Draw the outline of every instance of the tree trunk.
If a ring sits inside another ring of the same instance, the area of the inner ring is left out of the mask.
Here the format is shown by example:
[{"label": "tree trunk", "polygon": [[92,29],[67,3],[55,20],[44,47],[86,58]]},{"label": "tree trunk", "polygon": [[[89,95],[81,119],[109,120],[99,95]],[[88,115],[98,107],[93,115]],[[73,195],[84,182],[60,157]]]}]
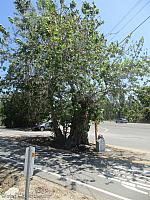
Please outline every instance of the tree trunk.
[{"label": "tree trunk", "polygon": [[71,128],[70,133],[70,134],[67,141],[67,145],[69,145],[69,147],[77,147],[75,146],[79,147],[80,144],[89,144],[88,139],[88,133],[90,126],[89,127],[88,112],[86,110],[81,108],[80,110],[76,110],[74,113],[72,120]]},{"label": "tree trunk", "polygon": [[51,110],[51,119],[53,124],[52,127],[54,132],[55,138],[55,144],[57,144],[59,146],[63,146],[65,142],[65,138],[64,135],[63,135],[61,130],[59,126],[58,120],[55,109],[54,110],[54,106],[53,95],[55,95],[51,92],[50,88],[51,88],[49,85],[48,94],[49,99]]},{"label": "tree trunk", "polygon": [[52,119],[53,125],[53,129],[55,136],[55,142],[57,142],[57,145],[63,146],[65,142],[65,138],[64,135],[63,135],[58,123],[56,116],[54,112],[52,112]]}]

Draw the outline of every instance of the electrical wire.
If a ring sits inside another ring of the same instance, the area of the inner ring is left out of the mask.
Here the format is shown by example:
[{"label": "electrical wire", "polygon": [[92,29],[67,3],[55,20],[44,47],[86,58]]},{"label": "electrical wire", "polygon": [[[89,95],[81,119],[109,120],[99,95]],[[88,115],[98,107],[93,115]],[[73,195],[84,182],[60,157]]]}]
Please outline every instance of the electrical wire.
[{"label": "electrical wire", "polygon": [[124,26],[123,25],[121,29],[120,27],[120,31],[119,29],[118,33],[122,31],[128,24],[129,23],[143,10],[150,2],[150,0],[139,10],[138,9],[138,13],[137,11],[136,14],[131,18],[130,18]]},{"label": "electrical wire", "polygon": [[123,43],[129,36],[130,38],[132,34],[142,25],[150,18],[150,14],[146,19],[141,22],[134,30],[129,33],[131,34],[127,34],[129,35],[125,37],[119,44]]},{"label": "electrical wire", "polygon": [[116,29],[122,22],[123,21],[127,18],[127,17],[132,11],[132,10],[136,8],[137,6],[141,1],[142,0],[138,0],[128,11],[119,21],[109,32],[106,36],[112,33],[112,31]]},{"label": "electrical wire", "polygon": [[147,4],[143,4],[145,5],[137,11],[133,17],[128,20],[126,24],[119,29],[114,37],[109,40],[112,41],[116,36],[118,34],[123,30],[124,30],[125,27],[132,21],[133,21],[134,18],[147,6],[150,2],[150,0],[149,0],[145,3]]}]

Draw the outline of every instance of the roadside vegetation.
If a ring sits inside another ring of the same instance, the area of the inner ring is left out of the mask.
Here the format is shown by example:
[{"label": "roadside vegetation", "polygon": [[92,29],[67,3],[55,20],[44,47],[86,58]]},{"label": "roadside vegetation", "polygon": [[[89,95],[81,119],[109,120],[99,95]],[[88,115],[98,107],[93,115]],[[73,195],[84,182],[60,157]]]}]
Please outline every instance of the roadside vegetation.
[{"label": "roadside vegetation", "polygon": [[[75,1],[70,1],[69,6],[62,0],[59,3],[51,0],[38,0],[35,8],[30,0],[14,0],[16,10],[13,17],[8,17],[11,25],[11,31],[7,30],[0,24],[0,49],[1,69],[7,70],[6,77],[1,80],[1,117],[4,123],[8,127],[31,127],[36,123],[43,121],[45,119],[51,119],[53,123],[53,129],[55,141],[61,145],[66,145],[70,147],[82,144],[88,144],[88,131],[90,127],[90,121],[100,121],[104,119],[111,119],[125,115],[131,121],[135,121],[144,120],[149,121],[150,117],[149,102],[149,87],[145,85],[140,87],[141,81],[146,80],[142,78],[149,76],[150,68],[146,52],[142,51],[144,39],[142,37],[139,41],[132,43],[129,36],[123,43],[114,42],[108,43],[107,39],[101,31],[101,27],[104,23],[100,17],[100,12],[96,7],[94,3],[83,2],[81,9],[78,9]],[[59,129],[61,125],[64,129]],[[69,126],[69,132],[67,131]]]}]

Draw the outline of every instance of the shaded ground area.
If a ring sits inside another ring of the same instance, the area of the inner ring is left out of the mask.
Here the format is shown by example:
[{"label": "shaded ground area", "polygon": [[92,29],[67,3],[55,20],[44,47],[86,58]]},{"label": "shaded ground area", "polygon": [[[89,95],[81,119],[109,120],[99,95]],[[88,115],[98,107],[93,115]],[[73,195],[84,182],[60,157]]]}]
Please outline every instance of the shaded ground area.
[{"label": "shaded ground area", "polygon": [[67,150],[57,149],[51,147],[43,146],[48,144],[48,140],[44,143],[39,142],[46,139],[39,137],[32,138],[26,137],[28,138],[20,138],[0,137],[0,156],[5,157],[5,162],[8,163],[7,159],[12,159],[11,163],[12,163],[19,168],[21,168],[24,161],[24,156],[26,147],[30,145],[28,144],[35,146],[37,155],[36,160],[36,164],[44,166],[49,167],[54,170],[56,170],[60,173],[63,172],[64,168],[68,168],[72,170],[73,174],[81,169],[90,170],[96,170],[94,169],[100,170],[109,167],[114,164],[117,165],[123,165],[130,169],[134,166],[142,169],[146,166],[147,168],[150,164],[150,160],[146,157],[144,153],[138,153],[112,148],[108,148],[106,152],[100,153],[95,152],[95,146],[92,145],[87,148],[85,152],[71,152]]},{"label": "shaded ground area", "polygon": [[[46,171],[46,173],[56,173],[62,177],[67,177],[73,180],[79,181],[83,183],[89,184],[93,186],[97,186],[98,182],[98,175],[102,176],[102,175],[108,179],[110,176],[116,179],[121,177],[117,177],[122,175],[121,170],[125,170],[124,171],[123,177],[127,172],[133,181],[134,176],[133,171],[136,170],[138,174],[136,174],[141,176],[145,169],[149,169],[149,159],[143,157],[146,155],[133,152],[126,151],[113,148],[107,148],[107,151],[104,153],[99,153],[95,152],[95,146],[91,145],[86,148],[84,152],[76,152],[76,148],[72,152],[67,150],[61,149],[57,149],[47,146],[43,146],[49,144],[49,139],[40,137],[0,137],[0,163],[6,164],[9,166],[14,167],[15,170],[23,170],[25,150],[27,146],[31,145],[35,147],[37,155],[35,161],[35,174],[39,172],[38,169]],[[113,183],[111,187],[111,183],[107,181],[105,185],[107,184],[107,188],[112,187],[117,187],[119,186]],[[150,184],[146,178],[146,177],[141,177],[143,181],[147,181],[148,182],[144,182]],[[91,196],[93,197],[94,191]],[[75,188],[76,191],[78,191],[77,189]],[[65,178],[64,179],[65,184]]]},{"label": "shaded ground area", "polygon": [[[72,152],[81,154],[85,154],[85,153],[90,156],[93,156],[95,159],[97,156],[98,160],[99,158],[104,159],[128,162],[131,164],[133,163],[137,164],[141,164],[150,165],[150,155],[147,153],[141,152],[137,152],[125,149],[121,149],[110,145],[106,145],[106,152],[100,153],[96,152],[96,149],[94,144],[90,144],[90,145],[83,146],[81,145],[78,150],[78,148],[74,148],[67,152]],[[50,148],[53,147],[53,148],[58,147],[53,141],[51,137],[43,137],[39,136],[41,137],[34,137],[30,138],[28,137],[24,137],[18,138],[19,141],[29,143],[36,146],[37,145]],[[65,149],[64,147],[63,152]]]}]

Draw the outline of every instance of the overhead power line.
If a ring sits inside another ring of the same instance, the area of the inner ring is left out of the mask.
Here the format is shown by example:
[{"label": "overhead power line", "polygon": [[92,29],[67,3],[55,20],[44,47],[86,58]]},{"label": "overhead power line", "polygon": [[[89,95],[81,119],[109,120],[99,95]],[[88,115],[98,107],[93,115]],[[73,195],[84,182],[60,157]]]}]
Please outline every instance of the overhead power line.
[{"label": "overhead power line", "polygon": [[123,43],[128,37],[129,37],[141,26],[150,18],[150,14],[146,19],[141,22],[134,30],[129,33],[131,34],[127,34],[129,35],[123,39],[119,44]]},{"label": "overhead power line", "polygon": [[145,4],[144,5],[143,7],[136,12],[134,16],[129,19],[126,24],[119,29],[116,34],[120,33],[134,18],[150,3],[150,0],[147,0],[149,1]]},{"label": "overhead power line", "polygon": [[[123,21],[124,21],[129,14],[133,11],[133,8],[134,10],[137,6],[141,1],[142,0],[138,0],[128,11],[119,21],[109,32],[111,35],[111,32],[117,28],[122,22]],[[108,34],[107,33],[107,35],[108,35]]]},{"label": "overhead power line", "polygon": [[111,42],[116,36],[118,34],[132,21],[146,6],[150,3],[150,0],[149,0],[145,3],[147,4],[144,4],[144,6],[138,10],[134,16],[128,20],[126,24],[123,26],[122,27],[122,28],[118,30],[114,37],[111,38],[109,42]]}]

